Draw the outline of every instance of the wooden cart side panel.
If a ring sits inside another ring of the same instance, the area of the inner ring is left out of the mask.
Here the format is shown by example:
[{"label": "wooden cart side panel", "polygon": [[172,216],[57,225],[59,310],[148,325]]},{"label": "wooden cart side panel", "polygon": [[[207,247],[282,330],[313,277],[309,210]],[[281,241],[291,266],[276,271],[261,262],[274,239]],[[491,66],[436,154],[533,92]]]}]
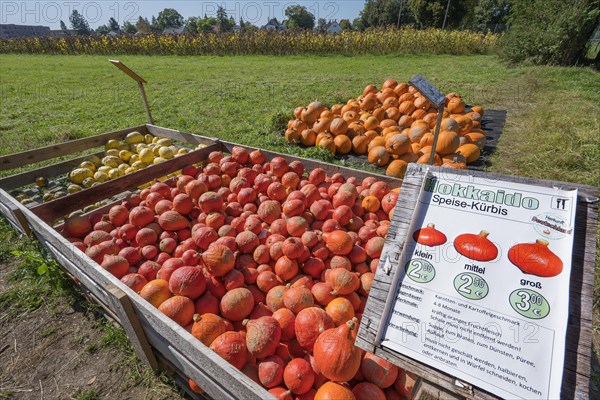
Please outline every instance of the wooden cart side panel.
[{"label": "wooden cart side panel", "polygon": [[9,198],[10,198],[10,195],[0,188],[0,214],[4,215],[13,228],[21,234],[28,235],[32,233],[26,220],[20,211]]},{"label": "wooden cart side panel", "polygon": [[216,143],[217,139],[205,137],[205,136],[188,133],[181,131],[162,127],[150,124],[146,124],[146,128],[148,132],[155,136],[166,137],[184,143],[192,144],[194,145],[203,144],[208,146]]},{"label": "wooden cart side panel", "polygon": [[53,178],[71,171],[73,168],[93,155],[103,158],[104,151],[102,151],[68,160],[32,170],[9,176],[0,180],[0,188],[7,190],[10,190],[28,185],[33,184],[37,177],[43,177],[47,179]]},{"label": "wooden cart side panel", "polygon": [[146,125],[133,127],[75,140],[57,144],[0,157],[0,171],[4,171],[9,170],[29,164],[47,160],[76,152],[104,145],[109,139],[122,139],[129,133],[135,131],[146,132]]},{"label": "wooden cart side panel", "polygon": [[[374,177],[385,182],[393,188],[399,187],[403,183],[401,179],[391,177],[383,175],[379,175],[347,167],[343,167],[335,164],[330,164],[319,161],[298,157],[276,152],[260,149],[265,155],[268,160],[270,160],[275,157],[283,157],[290,161],[299,161],[303,163],[307,172],[309,172],[316,168],[320,168],[326,171],[329,176],[330,176],[336,173],[341,173],[347,177],[352,176],[362,179],[369,177]],[[231,152],[231,149],[235,146],[243,147],[251,151],[258,149],[252,147],[219,140],[224,146],[224,151]]]},{"label": "wooden cart side panel", "polygon": [[50,223],[57,218],[76,210],[80,210],[86,206],[98,201],[103,200],[151,181],[156,178],[164,176],[176,171],[187,165],[197,163],[206,159],[209,153],[219,148],[219,145],[215,144],[205,148],[196,150],[184,155],[176,157],[162,163],[153,165],[139,171],[75,193],[67,197],[57,199],[32,208],[32,211],[43,220]]},{"label": "wooden cart side panel", "polygon": [[[30,210],[17,203],[16,207],[20,208],[28,222],[36,233],[42,236],[46,243],[54,249],[59,256],[59,261],[69,260],[66,264],[73,264],[89,277],[90,285],[100,288],[115,286],[127,294],[147,336],[149,327],[155,331],[159,339],[165,341],[180,354],[184,354],[195,369],[205,372],[206,377],[198,376],[192,376],[201,387],[206,386],[207,392],[216,399],[221,398],[223,393],[231,392],[236,394],[237,398],[255,400],[272,398],[265,390],[245,375],[226,362],[215,353],[207,348],[184,329],[164,315],[112,275],[103,269],[49,226]],[[176,365],[181,364],[181,360],[169,359]],[[109,306],[112,301],[106,300]]]}]

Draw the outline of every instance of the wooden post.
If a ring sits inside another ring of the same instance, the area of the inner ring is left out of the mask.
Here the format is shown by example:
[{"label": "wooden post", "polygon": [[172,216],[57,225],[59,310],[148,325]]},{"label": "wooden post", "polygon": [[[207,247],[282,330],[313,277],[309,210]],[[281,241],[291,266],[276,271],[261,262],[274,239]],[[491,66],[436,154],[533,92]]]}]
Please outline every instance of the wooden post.
[{"label": "wooden post", "polygon": [[433,165],[435,158],[437,143],[440,131],[442,121],[443,117],[443,108],[440,110],[438,107],[438,116],[434,133],[434,137],[430,156],[429,165]]},{"label": "wooden post", "polygon": [[143,102],[146,112],[149,123],[150,124],[154,124],[153,118],[151,114],[144,87],[144,85],[142,82],[138,82],[138,85]]},{"label": "wooden post", "polygon": [[148,118],[149,124],[154,124],[153,118],[151,114],[144,87],[143,85],[147,83],[143,78],[133,71],[119,60],[108,60],[127,75],[137,82],[146,112]]}]

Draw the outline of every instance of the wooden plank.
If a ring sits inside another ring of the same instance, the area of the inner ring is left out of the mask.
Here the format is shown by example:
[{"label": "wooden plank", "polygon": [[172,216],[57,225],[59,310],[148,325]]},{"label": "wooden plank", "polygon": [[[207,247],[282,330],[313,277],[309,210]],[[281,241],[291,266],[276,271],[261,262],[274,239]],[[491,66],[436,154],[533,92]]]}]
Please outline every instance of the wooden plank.
[{"label": "wooden plank", "polygon": [[[519,177],[514,177],[515,182],[531,184],[548,187],[575,188],[579,190],[570,287],[572,299],[569,304],[569,322],[567,328],[567,335],[562,398],[587,398],[589,387],[592,327],[591,322],[595,265],[597,221],[598,215],[598,194],[596,188],[577,184],[566,184],[561,182]],[[396,206],[388,236],[381,257],[382,262],[377,271],[360,327],[356,345],[419,375],[426,377],[428,383],[470,399],[498,398],[475,387],[472,394],[455,387],[453,377],[419,362],[398,354],[375,344],[375,340],[392,279],[399,265],[403,265],[399,258],[408,233],[408,229],[414,208],[410,204],[403,208]],[[423,167],[411,163],[403,183],[402,191],[405,196],[415,201],[419,188],[420,176],[423,172]],[[501,175],[472,171],[459,171],[460,175],[469,175],[486,178],[491,181],[500,181]],[[392,267],[387,275],[385,271],[385,263],[388,258]],[[443,168],[432,168],[437,172],[444,172]]]},{"label": "wooden plank", "polygon": [[135,131],[146,132],[146,125],[139,126],[88,137],[57,144],[0,157],[0,171],[5,171],[33,163],[39,162],[65,155],[104,145],[109,139],[122,139],[129,133]]},{"label": "wooden plank", "polygon": [[4,215],[13,228],[21,234],[27,235],[29,236],[31,231],[26,221],[21,220],[21,218],[24,218],[22,214],[11,202],[6,201],[8,196],[9,196],[6,192],[2,191],[4,193],[0,193],[0,214]]},{"label": "wooden plank", "polygon": [[158,364],[142,328],[139,319],[134,310],[130,300],[126,293],[116,286],[111,284],[106,288],[108,293],[112,294],[111,301],[112,308],[119,317],[121,324],[131,343],[138,358],[151,368],[156,369]]},{"label": "wooden plank", "polygon": [[[183,328],[175,323],[109,273],[101,268],[82,252],[71,244],[30,210],[19,203],[14,204],[20,209],[35,233],[54,249],[60,264],[73,265],[82,272],[84,276],[92,280],[91,286],[102,289],[112,284],[127,294],[132,301],[132,305],[151,344],[155,345],[159,341],[180,354],[198,371],[202,371],[204,378],[190,368],[189,376],[195,379],[215,399],[227,398],[226,393],[235,394],[234,398],[254,400],[265,399],[273,399],[264,389],[238,370],[234,368],[196,339]],[[175,362],[175,365],[185,365],[182,361],[171,356],[170,360]],[[153,340],[153,332],[157,332]],[[153,329],[151,333],[149,326]]]},{"label": "wooden plank", "polygon": [[219,140],[215,138],[211,138],[195,134],[188,133],[180,131],[162,127],[150,124],[147,124],[146,127],[148,132],[156,136],[165,137],[173,139],[183,143],[187,143],[195,145],[201,144],[210,145],[215,144]]},{"label": "wooden plank", "polygon": [[[270,160],[275,157],[283,157],[289,161],[299,161],[304,164],[306,171],[310,172],[313,169],[320,168],[326,171],[329,176],[330,176],[338,172],[347,177],[353,176],[357,178],[363,179],[367,177],[375,177],[379,180],[386,182],[390,187],[395,188],[400,187],[402,183],[401,179],[391,177],[383,175],[378,175],[355,169],[313,160],[276,152],[260,149],[264,153],[266,158]],[[219,140],[219,143],[222,143],[226,152],[231,152],[231,149],[235,146],[243,147],[250,151],[257,150],[257,148]]]},{"label": "wooden plank", "polygon": [[76,210],[81,209],[90,204],[102,200],[151,181],[156,178],[161,177],[178,170],[185,166],[205,160],[210,152],[220,148],[218,144],[214,144],[205,148],[196,150],[184,155],[176,157],[162,163],[150,166],[144,169],[84,190],[75,193],[69,196],[57,199],[32,208],[33,212],[46,222],[50,223],[57,218]]},{"label": "wooden plank", "polygon": [[70,172],[73,168],[93,155],[97,156],[101,158],[104,156],[104,151],[94,153],[68,160],[32,170],[9,176],[0,180],[0,188],[7,190],[10,190],[32,184],[34,183],[37,177],[43,177],[47,179],[51,179]]}]

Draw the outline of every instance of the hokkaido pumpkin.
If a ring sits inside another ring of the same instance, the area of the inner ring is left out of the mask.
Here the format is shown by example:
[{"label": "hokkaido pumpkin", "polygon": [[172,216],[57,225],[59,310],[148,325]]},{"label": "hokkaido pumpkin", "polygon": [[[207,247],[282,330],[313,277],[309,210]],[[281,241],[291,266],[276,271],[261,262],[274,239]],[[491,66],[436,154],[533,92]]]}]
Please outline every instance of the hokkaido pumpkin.
[{"label": "hokkaido pumpkin", "polygon": [[140,292],[140,296],[143,298],[155,307],[158,308],[164,301],[173,296],[173,295],[169,290],[169,285],[168,281],[161,279],[156,279],[149,282],[144,286]]},{"label": "hokkaido pumpkin", "polygon": [[534,243],[523,243],[517,244],[510,248],[508,254],[508,259],[524,273],[542,277],[553,277],[559,275],[563,269],[563,263],[561,259],[549,249],[549,243],[547,240],[539,239]]},{"label": "hokkaido pumpkin", "polygon": [[293,394],[301,395],[308,392],[312,388],[315,378],[315,374],[309,362],[302,358],[295,358],[288,363],[284,371],[283,378],[286,386]]},{"label": "hokkaido pumpkin", "polygon": [[161,303],[157,309],[176,322],[181,326],[187,326],[192,321],[195,310],[194,302],[188,297],[176,295],[167,299]]},{"label": "hokkaido pumpkin", "polygon": [[238,369],[242,369],[247,362],[249,355],[246,345],[246,338],[244,332],[237,332],[229,331],[220,335],[211,343],[210,348],[218,354],[218,355]]},{"label": "hokkaido pumpkin", "polygon": [[358,325],[358,321],[353,319],[338,327],[326,330],[319,336],[315,343],[313,353],[318,372],[334,382],[346,382],[352,379],[360,368],[362,354],[362,350],[354,346]]},{"label": "hokkaido pumpkin", "polygon": [[384,389],[392,386],[396,380],[398,375],[398,367],[383,359],[371,353],[367,352],[364,357],[361,363],[361,370],[363,375],[366,380],[374,384],[379,388]]},{"label": "hokkaido pumpkin", "polygon": [[462,234],[456,237],[454,241],[454,246],[458,253],[473,260],[485,262],[494,260],[498,255],[498,249],[494,243],[488,239],[489,232],[483,230],[478,234]]},{"label": "hokkaido pumpkin", "polygon": [[206,313],[202,315],[196,314],[192,317],[194,322],[192,326],[191,334],[205,345],[210,346],[213,341],[219,336],[227,331],[227,325],[221,317],[212,313]]},{"label": "hokkaido pumpkin", "polygon": [[358,289],[360,285],[360,281],[357,274],[343,268],[335,268],[328,271],[326,278],[326,282],[332,289],[332,294],[337,295],[345,295],[353,292]]},{"label": "hokkaido pumpkin", "polygon": [[338,297],[328,303],[326,310],[327,314],[331,317],[335,325],[336,326],[340,326],[353,319],[355,316],[354,306],[350,300],[344,297]]},{"label": "hokkaido pumpkin", "polygon": [[323,384],[317,391],[315,395],[314,400],[357,400],[357,399],[351,390],[344,386],[334,382],[329,381]]},{"label": "hokkaido pumpkin", "polygon": [[244,324],[246,328],[246,346],[250,354],[257,358],[264,358],[275,354],[276,349],[281,337],[281,327],[276,319],[270,316],[264,316],[257,319],[246,321]]},{"label": "hokkaido pumpkin", "polygon": [[333,320],[323,309],[316,307],[310,307],[302,310],[297,314],[294,322],[296,339],[301,347],[306,350],[312,352],[315,342],[321,333],[335,326]]}]

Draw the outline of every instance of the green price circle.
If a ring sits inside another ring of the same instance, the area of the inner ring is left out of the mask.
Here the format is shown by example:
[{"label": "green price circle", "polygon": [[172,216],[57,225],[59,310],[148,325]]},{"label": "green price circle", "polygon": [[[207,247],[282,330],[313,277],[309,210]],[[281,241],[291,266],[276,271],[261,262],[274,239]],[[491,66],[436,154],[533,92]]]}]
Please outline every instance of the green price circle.
[{"label": "green price circle", "polygon": [[489,292],[489,287],[486,281],[480,276],[476,274],[468,272],[464,272],[456,276],[454,280],[454,286],[457,292],[464,297],[471,300],[480,300],[486,297]]},{"label": "green price circle", "polygon": [[435,269],[433,265],[428,261],[423,259],[416,258],[410,260],[405,267],[407,276],[412,280],[419,283],[426,283],[430,282],[434,279],[435,275]]},{"label": "green price circle", "polygon": [[531,319],[543,319],[550,313],[550,306],[547,300],[542,295],[535,291],[530,289],[517,289],[510,294],[509,300],[513,309],[522,316]]}]

